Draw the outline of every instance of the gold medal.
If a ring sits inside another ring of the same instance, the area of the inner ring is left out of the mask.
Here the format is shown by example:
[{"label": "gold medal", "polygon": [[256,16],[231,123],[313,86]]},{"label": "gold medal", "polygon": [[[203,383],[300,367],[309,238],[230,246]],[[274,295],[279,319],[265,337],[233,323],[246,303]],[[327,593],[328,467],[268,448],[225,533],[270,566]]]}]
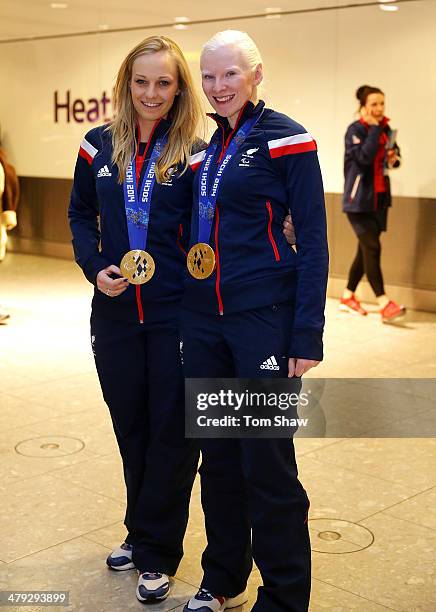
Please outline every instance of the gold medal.
[{"label": "gold medal", "polygon": [[193,277],[200,280],[208,278],[214,270],[215,266],[215,255],[213,250],[208,243],[196,243],[190,250],[187,257],[187,264],[188,270]]},{"label": "gold medal", "polygon": [[152,257],[148,252],[141,250],[132,250],[124,255],[120,264],[120,269],[123,276],[128,279],[131,284],[138,285],[143,284],[151,280],[155,271],[155,263]]}]

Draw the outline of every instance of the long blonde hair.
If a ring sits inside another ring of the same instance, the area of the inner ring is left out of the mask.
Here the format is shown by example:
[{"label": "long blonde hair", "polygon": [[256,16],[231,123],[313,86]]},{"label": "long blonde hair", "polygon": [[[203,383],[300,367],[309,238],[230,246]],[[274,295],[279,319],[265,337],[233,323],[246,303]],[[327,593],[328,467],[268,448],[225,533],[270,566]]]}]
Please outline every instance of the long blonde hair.
[{"label": "long blonde hair", "polygon": [[186,171],[191,153],[192,147],[196,140],[196,131],[201,115],[201,108],[198,96],[195,90],[189,68],[181,50],[175,42],[164,36],[150,36],[137,45],[125,58],[119,70],[114,90],[114,106],[115,116],[108,129],[112,134],[112,143],[113,147],[112,162],[117,165],[119,173],[119,183],[123,182],[127,168],[137,147],[135,136],[136,120],[136,114],[131,97],[130,86],[133,64],[136,59],[143,55],[166,51],[174,58],[177,66],[179,93],[175,98],[169,114],[171,121],[171,126],[167,143],[156,164],[155,172],[157,181],[161,183],[170,178],[170,168],[182,164],[182,173]]}]

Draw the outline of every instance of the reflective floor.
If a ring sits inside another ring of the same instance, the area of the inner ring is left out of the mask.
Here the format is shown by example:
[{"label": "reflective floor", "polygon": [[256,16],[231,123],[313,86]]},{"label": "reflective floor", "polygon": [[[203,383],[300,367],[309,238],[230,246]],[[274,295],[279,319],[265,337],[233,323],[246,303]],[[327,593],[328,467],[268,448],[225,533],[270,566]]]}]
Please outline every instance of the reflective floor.
[{"label": "reflective floor", "polygon": [[[120,460],[108,413],[99,390],[90,347],[88,325],[92,289],[73,262],[12,254],[0,265],[0,303],[12,316],[0,329],[0,589],[70,591],[70,606],[64,610],[121,612],[144,608],[135,598],[136,572],[108,572],[104,562],[109,551],[123,540],[124,487]],[[436,439],[331,439],[301,439],[296,441],[301,479],[311,498],[310,523],[313,554],[313,584],[311,610],[376,612],[384,610],[432,612],[436,609],[435,583],[436,503]],[[338,312],[336,300],[327,301],[326,359],[312,375],[322,377],[436,377],[436,314],[414,312],[402,326],[383,326],[376,311],[364,319]],[[172,597],[152,610],[180,610],[199,584],[201,576],[200,555],[205,543],[198,481],[192,496],[190,524],[185,542],[185,557],[173,582]],[[250,611],[261,579],[256,569],[250,578],[250,602],[235,612]],[[23,608],[32,611],[47,609],[35,606]]]}]

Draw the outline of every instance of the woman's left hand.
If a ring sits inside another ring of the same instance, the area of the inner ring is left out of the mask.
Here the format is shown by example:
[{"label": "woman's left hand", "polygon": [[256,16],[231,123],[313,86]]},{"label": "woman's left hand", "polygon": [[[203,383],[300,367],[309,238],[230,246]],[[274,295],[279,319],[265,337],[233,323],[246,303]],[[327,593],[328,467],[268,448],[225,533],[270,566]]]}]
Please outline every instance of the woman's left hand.
[{"label": "woman's left hand", "polygon": [[283,232],[285,236],[288,243],[292,246],[296,244],[296,242],[295,229],[293,224],[291,215],[289,213],[285,218],[284,222],[283,223]]},{"label": "woman's left hand", "polygon": [[321,362],[314,360],[289,358],[288,365],[288,377],[291,378],[295,376],[300,377],[305,373],[312,368],[317,366]]}]

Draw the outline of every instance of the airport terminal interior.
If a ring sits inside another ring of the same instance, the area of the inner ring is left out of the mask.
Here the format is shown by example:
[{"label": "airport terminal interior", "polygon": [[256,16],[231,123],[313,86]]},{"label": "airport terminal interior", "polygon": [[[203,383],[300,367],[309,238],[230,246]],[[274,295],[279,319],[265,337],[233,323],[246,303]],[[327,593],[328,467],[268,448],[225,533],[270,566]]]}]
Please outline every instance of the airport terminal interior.
[{"label": "airport terminal interior", "polygon": [[[0,376],[2,380],[0,422],[1,518],[0,589],[32,589],[69,590],[73,610],[119,612],[142,608],[134,596],[136,572],[110,572],[105,565],[106,555],[126,537],[123,524],[125,495],[121,463],[108,412],[101,395],[95,371],[88,329],[91,288],[73,262],[12,253],[1,263],[2,300],[12,314],[9,323],[0,327],[2,352]],[[311,501],[309,520],[313,558],[312,610],[379,612],[385,610],[430,612],[435,609],[434,572],[436,485],[436,439],[407,437],[407,424],[402,438],[312,438],[296,440],[300,476]],[[323,378],[436,378],[436,313],[413,311],[401,326],[382,325],[375,309],[365,319],[339,312],[337,299],[327,300],[326,359],[311,375]],[[200,557],[205,541],[198,480],[194,487],[184,556],[170,599],[151,608],[158,610],[180,610],[201,581]],[[261,576],[255,569],[250,578],[250,604],[254,601]],[[434,409],[424,402],[415,418],[430,422]],[[383,399],[378,406],[383,424]]]},{"label": "airport terminal interior", "polygon": [[[124,542],[126,497],[121,458],[95,369],[89,325],[93,288],[74,261],[67,212],[78,145],[88,129],[107,119],[113,80],[123,56],[137,42],[152,33],[174,37],[184,49],[199,89],[198,64],[200,47],[215,32],[229,27],[245,30],[257,40],[269,71],[264,88],[267,103],[307,125],[316,138],[325,188],[330,262],[323,361],[305,377],[333,381],[343,389],[353,388],[353,395],[330,393],[340,419],[349,426],[347,436],[330,424],[312,437],[296,436],[298,474],[310,498],[309,526],[312,554],[312,588],[310,612],[434,612],[436,608],[436,429],[434,389],[436,380],[436,180],[434,156],[427,146],[436,139],[433,104],[436,94],[436,2],[430,0],[372,2],[336,0],[280,0],[278,7],[268,7],[260,0],[211,4],[173,0],[145,9],[142,1],[99,1],[94,8],[79,0],[57,3],[4,1],[0,5],[0,112],[1,144],[18,174],[21,190],[17,227],[9,232],[8,250],[0,266],[0,595],[2,591],[68,591],[69,605],[53,609],[81,612],[123,612],[145,608],[135,597],[137,571],[111,572],[104,563],[110,551]],[[400,321],[382,325],[379,309],[366,279],[357,292],[368,311],[367,317],[339,311],[339,301],[357,242],[341,210],[344,131],[356,112],[355,87],[367,81],[386,90],[387,112],[397,130],[404,163],[392,176],[393,203],[387,232],[382,237],[382,262],[388,295],[407,307],[407,316]],[[182,563],[172,580],[169,599],[146,608],[155,611],[181,610],[198,588],[202,579],[201,557],[206,541],[198,475],[193,489]],[[234,612],[250,611],[262,581],[256,566],[249,579],[248,602]],[[349,410],[357,391],[370,404],[370,415]],[[42,612],[47,607],[34,604],[21,609]]]}]

